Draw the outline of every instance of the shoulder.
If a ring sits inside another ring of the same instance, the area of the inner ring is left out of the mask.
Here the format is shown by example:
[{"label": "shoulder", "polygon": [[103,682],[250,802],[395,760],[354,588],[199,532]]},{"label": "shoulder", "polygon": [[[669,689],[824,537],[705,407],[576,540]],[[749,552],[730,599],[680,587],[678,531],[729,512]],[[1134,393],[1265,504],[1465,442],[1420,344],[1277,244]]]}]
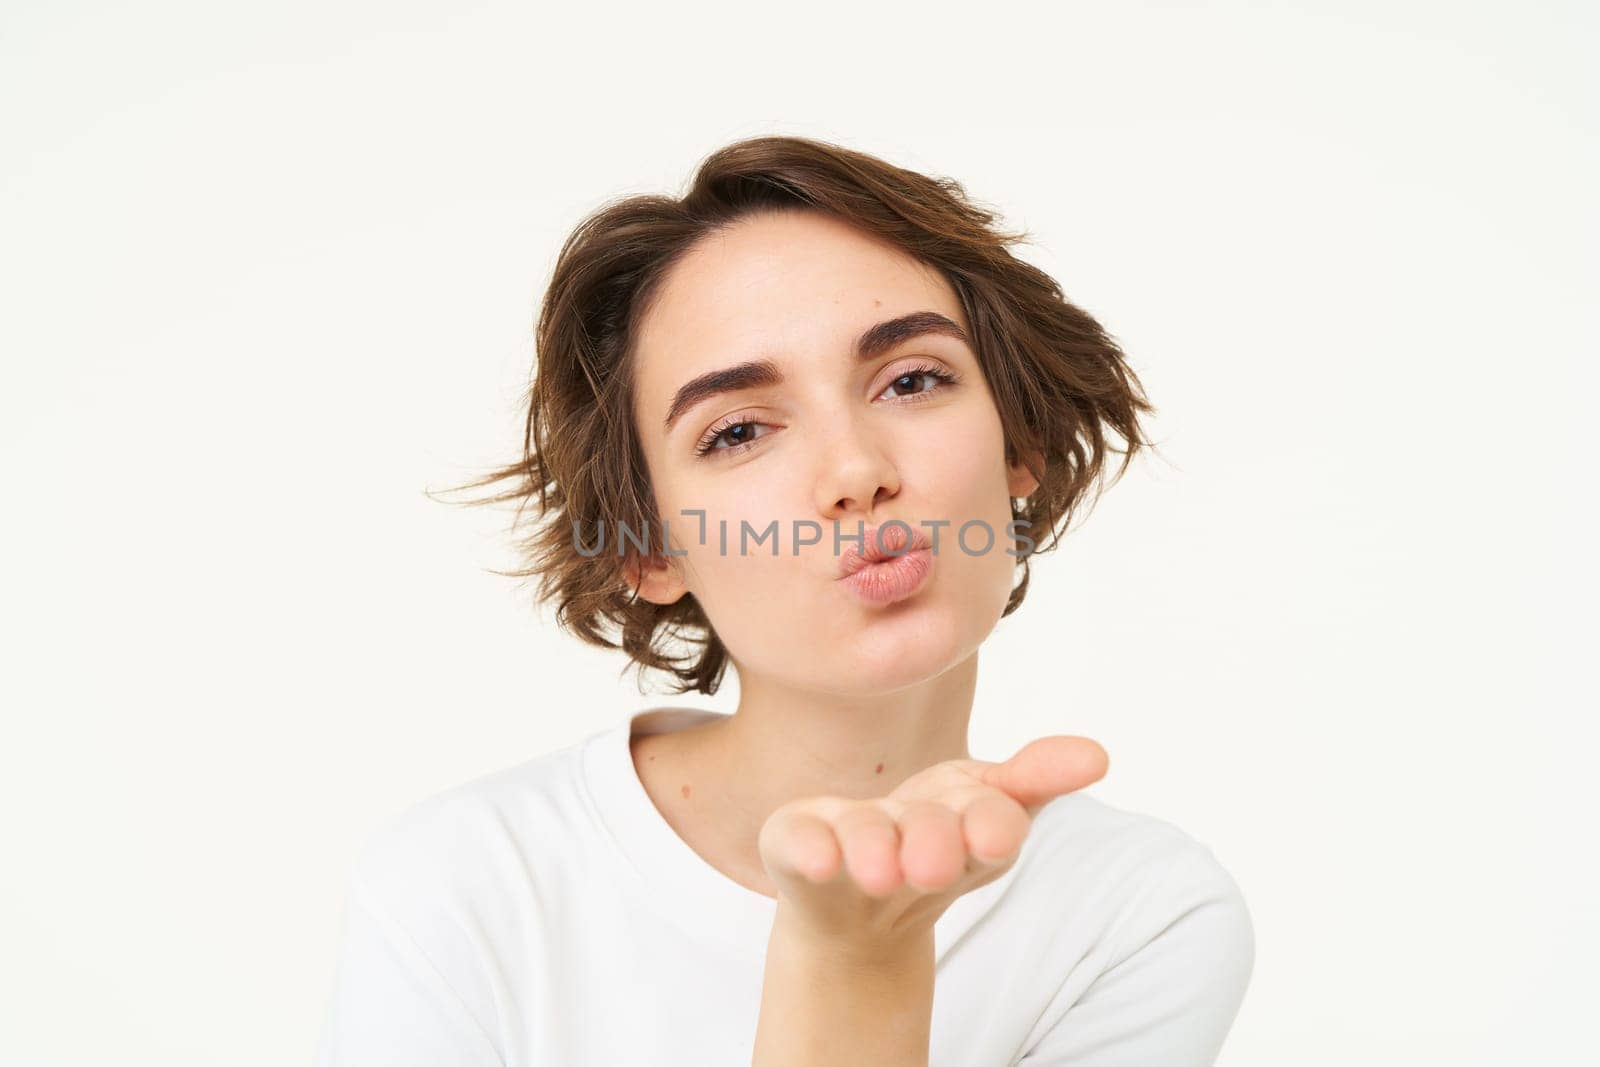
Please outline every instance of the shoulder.
[{"label": "shoulder", "polygon": [[336,1045],[340,1055],[389,1060],[403,1045],[409,1049],[407,1062],[467,1062],[501,1064],[519,999],[512,992],[518,953],[527,951],[522,938],[538,937],[541,922],[539,880],[563,869],[560,841],[575,837],[562,824],[583,809],[574,804],[577,745],[500,770],[434,794],[390,814],[364,836],[346,872],[345,930],[334,1003],[324,1039],[328,1062]]},{"label": "shoulder", "polygon": [[352,890],[367,903],[385,910],[404,925],[423,921],[444,909],[490,906],[496,896],[520,890],[547,863],[535,862],[537,852],[558,853],[572,826],[586,815],[579,776],[580,742],[434,793],[384,817],[362,838],[349,872]]},{"label": "shoulder", "polygon": [[1253,926],[1241,887],[1209,847],[1171,822],[1144,814],[1120,809],[1080,791],[1054,800],[1039,811],[1029,843],[1035,880],[1072,897],[1075,907],[1096,917],[1111,966],[1138,953],[1160,937],[1174,938],[1176,928],[1214,961],[1224,961],[1248,975],[1254,956]]},{"label": "shoulder", "polygon": [[1028,861],[1028,914],[1050,916],[1048,923],[1030,922],[1029,945],[1049,975],[1051,995],[1027,1041],[1024,1063],[1100,1062],[1107,1054],[1121,1063],[1152,1063],[1188,1067],[1213,1063],[1245,995],[1254,962],[1254,934],[1240,887],[1208,847],[1169,821],[1116,808],[1082,792],[1056,799],[1039,812],[1020,862]]}]

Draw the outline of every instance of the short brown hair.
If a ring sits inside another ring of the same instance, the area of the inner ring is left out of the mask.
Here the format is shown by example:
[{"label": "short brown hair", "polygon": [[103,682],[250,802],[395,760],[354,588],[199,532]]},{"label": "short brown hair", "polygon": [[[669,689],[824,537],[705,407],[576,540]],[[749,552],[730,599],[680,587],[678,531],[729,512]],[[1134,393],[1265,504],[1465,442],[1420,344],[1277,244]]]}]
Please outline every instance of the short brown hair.
[{"label": "short brown hair", "polygon": [[[509,488],[474,503],[518,502],[513,530],[536,497],[540,521],[517,543],[524,567],[495,574],[539,579],[536,602],[555,602],[558,625],[595,646],[624,650],[633,664],[674,675],[673,692],[715,693],[727,668],[727,651],[692,593],[667,606],[640,600],[625,578],[617,552],[579,553],[577,532],[626,526],[633,532],[662,529],[633,418],[633,361],[637,326],[671,267],[704,238],[743,217],[774,209],[824,212],[888,242],[940,271],[962,302],[976,351],[1004,429],[1008,462],[1021,453],[1040,486],[1011,510],[1026,530],[1050,530],[1049,544],[1019,551],[1020,576],[1002,615],[1015,611],[1027,593],[1030,554],[1049,550],[1094,496],[1109,452],[1122,455],[1110,480],[1120,476],[1145,439],[1138,419],[1152,410],[1120,347],[1093,317],[1067,300],[1053,278],[1007,251],[1029,235],[995,229],[996,214],[972,202],[953,179],[927,176],[831,143],[789,136],[762,136],[730,144],[704,158],[681,199],[647,194],[609,201],[580,222],[561,248],[536,324],[536,373],[527,391],[523,457],[457,489],[474,489],[509,481]],[[688,652],[674,657],[663,646],[675,638],[689,643]],[[1043,454],[1043,470],[1034,470],[1029,455]]]}]

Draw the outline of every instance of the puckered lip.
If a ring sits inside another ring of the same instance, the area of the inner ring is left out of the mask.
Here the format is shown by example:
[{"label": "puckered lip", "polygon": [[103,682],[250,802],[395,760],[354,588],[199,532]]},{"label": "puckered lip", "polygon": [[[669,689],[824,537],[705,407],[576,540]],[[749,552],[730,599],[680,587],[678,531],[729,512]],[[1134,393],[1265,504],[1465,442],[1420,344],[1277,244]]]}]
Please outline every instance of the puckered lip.
[{"label": "puckered lip", "polygon": [[[853,538],[843,544],[839,558],[838,579],[846,578],[872,563],[893,559],[919,549],[931,550],[931,541],[926,533],[916,525],[905,521],[905,526],[887,524],[896,520],[886,520],[882,523],[864,526],[862,544],[858,546]],[[882,548],[879,543],[879,528],[887,526],[882,535]],[[906,544],[907,526],[910,530],[910,545]],[[847,529],[840,523],[841,537]]]}]

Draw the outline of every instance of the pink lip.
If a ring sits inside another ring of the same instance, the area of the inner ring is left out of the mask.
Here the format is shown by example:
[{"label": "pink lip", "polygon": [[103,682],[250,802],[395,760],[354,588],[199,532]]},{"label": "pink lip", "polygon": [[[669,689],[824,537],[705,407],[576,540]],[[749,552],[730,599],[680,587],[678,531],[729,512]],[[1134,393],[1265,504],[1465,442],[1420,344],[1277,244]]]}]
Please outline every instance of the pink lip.
[{"label": "pink lip", "polygon": [[926,583],[933,569],[934,562],[931,543],[925,532],[909,524],[888,526],[879,536],[879,524],[864,528],[861,544],[857,545],[853,540],[845,543],[839,563],[840,580],[860,598],[871,603],[886,604],[910,597]]},{"label": "pink lip", "polygon": [[[859,545],[853,536],[848,541],[844,541],[839,560],[838,577],[847,578],[868,564],[894,559],[897,555],[909,555],[920,549],[931,549],[931,542],[925,532],[901,520],[892,520],[904,525],[889,525],[882,523],[863,527]],[[909,545],[906,540],[909,532]]]},{"label": "pink lip", "polygon": [[863,600],[877,604],[888,604],[908,598],[925,585],[933,570],[933,556],[930,548],[915,548],[901,555],[878,562],[867,562],[840,581]]}]

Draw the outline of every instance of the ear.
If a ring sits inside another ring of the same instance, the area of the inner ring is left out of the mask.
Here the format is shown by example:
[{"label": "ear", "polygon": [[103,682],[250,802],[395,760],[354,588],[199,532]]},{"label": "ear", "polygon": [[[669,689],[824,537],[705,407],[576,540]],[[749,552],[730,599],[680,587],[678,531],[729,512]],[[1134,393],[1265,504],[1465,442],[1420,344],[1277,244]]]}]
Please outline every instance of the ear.
[{"label": "ear", "polygon": [[664,605],[677,602],[688,590],[678,567],[669,560],[657,554],[642,558],[636,554],[631,554],[622,562],[628,589],[637,591],[639,598],[657,604]]},{"label": "ear", "polygon": [[[1039,482],[1020,457],[1013,456],[1007,464],[1008,495],[1013,498],[1026,498],[1038,488]],[[1044,456],[1042,451],[1035,450],[1028,453],[1028,457],[1037,469],[1042,472],[1044,468]]]}]

